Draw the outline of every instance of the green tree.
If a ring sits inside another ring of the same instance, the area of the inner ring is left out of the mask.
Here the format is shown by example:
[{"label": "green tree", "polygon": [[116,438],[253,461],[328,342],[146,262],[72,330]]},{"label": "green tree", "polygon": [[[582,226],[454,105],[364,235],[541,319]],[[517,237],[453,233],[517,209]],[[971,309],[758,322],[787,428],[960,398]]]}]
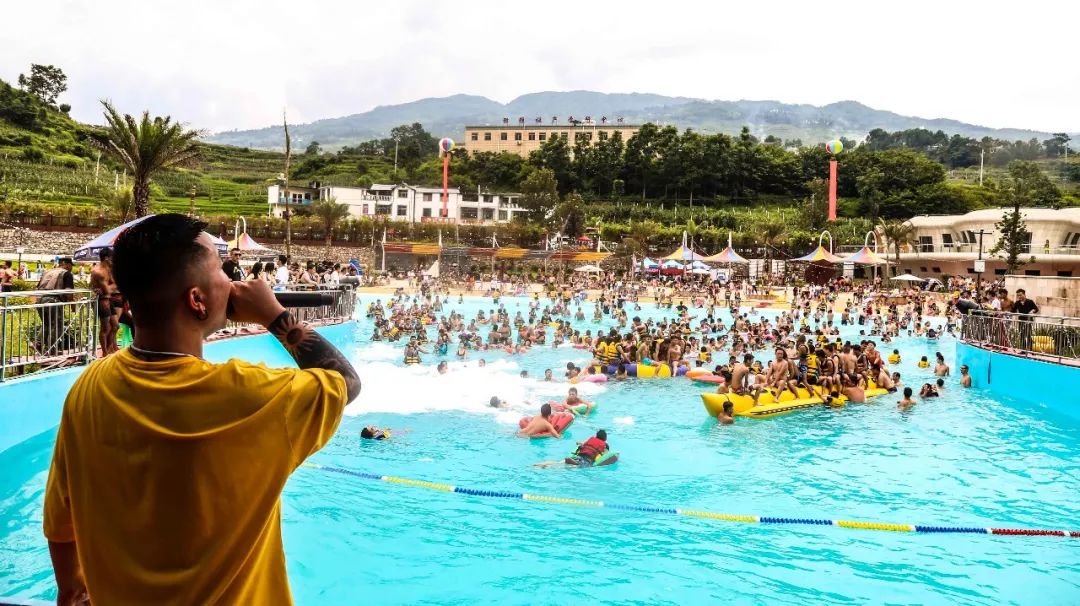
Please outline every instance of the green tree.
[{"label": "green tree", "polygon": [[548,168],[542,168],[533,172],[522,185],[520,203],[522,207],[526,209],[526,219],[531,222],[539,224],[546,224],[550,215],[559,203],[558,186],[554,171]]},{"label": "green tree", "polygon": [[556,181],[558,194],[564,195],[574,190],[576,183],[576,177],[569,147],[567,140],[560,137],[551,137],[540,148],[530,153],[529,162],[537,168],[550,170]]},{"label": "green tree", "polygon": [[880,220],[879,224],[880,228],[880,233],[884,236],[887,246],[892,249],[894,256],[893,276],[896,276],[899,268],[900,258],[900,252],[903,247],[913,245],[915,241],[915,231],[913,225],[907,221],[890,221]]},{"label": "green tree", "polygon": [[564,236],[576,238],[580,236],[584,233],[585,223],[585,214],[584,201],[580,195],[575,193],[571,193],[555,208],[555,220],[560,233]]},{"label": "green tree", "polygon": [[18,77],[18,85],[27,92],[35,96],[43,102],[54,106],[58,96],[68,89],[66,83],[67,78],[61,69],[52,65],[31,64],[30,76],[21,73]]},{"label": "green tree", "polygon": [[318,200],[311,204],[310,209],[311,214],[321,220],[325,230],[326,242],[327,249],[331,246],[332,234],[337,223],[349,215],[349,209],[348,205],[338,203],[336,197]]},{"label": "green tree", "polygon": [[383,140],[384,152],[387,157],[393,157],[396,143],[398,163],[407,169],[417,166],[424,160],[438,155],[438,139],[424,129],[421,123],[416,122],[409,125],[401,125],[391,129],[389,138]]},{"label": "green tree", "polygon": [[653,240],[661,230],[661,225],[655,221],[647,220],[638,222],[631,223],[628,235],[622,242],[622,247],[628,257],[628,261],[632,263],[632,259],[636,256],[640,260],[649,254],[650,248]]},{"label": "green tree", "polygon": [[1001,220],[994,225],[1000,236],[988,253],[994,255],[1003,254],[1008,274],[1013,274],[1026,263],[1020,259],[1020,255],[1028,251],[1030,243],[1031,233],[1027,230],[1018,203],[1012,209],[1005,212]]},{"label": "green tree", "polygon": [[132,189],[129,187],[116,190],[109,193],[106,198],[106,207],[119,215],[121,224],[126,223],[129,216],[133,214],[134,206]]},{"label": "green tree", "polygon": [[304,154],[310,156],[315,156],[321,153],[322,149],[318,141],[312,141],[306,148]]},{"label": "green tree", "polygon": [[199,149],[197,145],[198,131],[185,129],[181,124],[173,122],[170,116],[151,118],[145,110],[138,122],[129,114],[119,114],[109,101],[102,101],[107,124],[101,144],[102,148],[124,166],[132,174],[135,217],[146,216],[149,207],[150,185],[154,176],[167,168],[188,165],[198,157]]},{"label": "green tree", "polygon": [[1004,255],[1008,273],[1013,273],[1025,263],[1020,260],[1020,255],[1030,251],[1031,234],[1027,229],[1021,213],[1021,207],[1057,205],[1061,197],[1060,191],[1034,162],[1014,160],[1008,166],[1008,177],[1003,185],[1004,189],[1002,193],[1012,201],[1012,209],[1006,212],[996,226],[999,236],[990,253],[996,255],[1000,253]]},{"label": "green tree", "polygon": [[684,226],[684,229],[688,237],[689,245],[693,250],[695,244],[695,238],[701,233],[702,227],[692,218],[687,220]]}]

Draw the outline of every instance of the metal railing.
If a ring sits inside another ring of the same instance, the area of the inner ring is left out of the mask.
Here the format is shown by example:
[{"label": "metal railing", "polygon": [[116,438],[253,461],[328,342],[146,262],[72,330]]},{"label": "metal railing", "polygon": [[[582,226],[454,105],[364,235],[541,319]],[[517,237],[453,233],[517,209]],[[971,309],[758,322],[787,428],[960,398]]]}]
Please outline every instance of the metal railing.
[{"label": "metal railing", "polygon": [[[97,300],[94,292],[84,289],[67,290],[0,292],[0,381],[72,365],[89,363],[96,355],[98,333]],[[287,291],[327,291],[334,294],[334,303],[315,307],[289,308],[296,318],[317,325],[341,323],[353,319],[356,305],[356,294],[353,284],[335,285],[289,285]],[[261,331],[263,327],[229,322],[226,328],[219,332],[218,338]]]},{"label": "metal railing", "polygon": [[[329,285],[295,284],[288,284],[284,290],[276,292],[306,292],[317,291],[328,292],[334,294],[334,300],[333,304],[314,307],[291,307],[287,308],[297,319],[311,324],[320,325],[341,323],[352,319],[355,313],[357,294],[352,284]],[[239,323],[229,321],[226,327],[219,336],[224,337],[245,333],[259,332],[263,330],[263,326]]]},{"label": "metal railing", "polygon": [[0,382],[15,377],[70,365],[87,363],[94,357],[97,331],[96,297],[89,289],[43,290],[0,293]]},{"label": "metal railing", "polygon": [[1073,364],[1080,363],[1080,318],[1053,316],[1025,316],[1009,313],[975,311],[963,317],[961,328],[961,339],[966,343],[988,349],[1002,350],[1015,353],[1036,354],[1042,357],[1056,358],[1059,362]]}]

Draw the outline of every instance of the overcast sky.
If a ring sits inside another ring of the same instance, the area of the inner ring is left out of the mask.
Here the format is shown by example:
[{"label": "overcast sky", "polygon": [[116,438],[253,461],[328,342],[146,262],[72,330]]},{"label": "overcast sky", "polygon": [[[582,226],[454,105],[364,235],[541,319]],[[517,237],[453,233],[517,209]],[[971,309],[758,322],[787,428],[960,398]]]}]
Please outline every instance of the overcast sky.
[{"label": "overcast sky", "polygon": [[752,0],[683,2],[466,0],[457,2],[400,0],[331,2],[319,0],[108,0],[102,3],[71,0],[11,0],[3,3],[4,36],[0,77],[11,83],[34,62],[59,65],[69,76],[69,90],[61,98],[79,120],[101,123],[98,99],[111,98],[122,111],[168,114],[193,126],[216,131],[278,124],[283,106],[296,123],[360,112],[382,105],[460,93],[478,94],[504,102],[530,91],[586,89],[609,92],[645,92],[713,99],[766,99],[818,105],[849,99],[906,115],[953,118],[980,125],[1080,132],[1080,66],[1077,62],[1080,2],[1065,0],[954,2],[948,0],[891,2],[833,0],[829,2]]}]

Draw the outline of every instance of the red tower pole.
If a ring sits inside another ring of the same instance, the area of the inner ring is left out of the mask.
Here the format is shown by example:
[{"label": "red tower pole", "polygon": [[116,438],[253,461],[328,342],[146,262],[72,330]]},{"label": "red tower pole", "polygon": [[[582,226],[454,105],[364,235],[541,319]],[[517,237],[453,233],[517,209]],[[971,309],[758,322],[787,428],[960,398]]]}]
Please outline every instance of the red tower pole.
[{"label": "red tower pole", "polygon": [[828,220],[831,222],[836,221],[837,217],[837,161],[832,158],[829,162],[830,177],[829,180],[829,195]]},{"label": "red tower pole", "polygon": [[[443,154],[443,217],[447,216],[447,210],[446,205],[449,201],[450,195],[448,188],[450,181],[450,154],[444,151]],[[834,166],[834,175],[836,171]]]}]

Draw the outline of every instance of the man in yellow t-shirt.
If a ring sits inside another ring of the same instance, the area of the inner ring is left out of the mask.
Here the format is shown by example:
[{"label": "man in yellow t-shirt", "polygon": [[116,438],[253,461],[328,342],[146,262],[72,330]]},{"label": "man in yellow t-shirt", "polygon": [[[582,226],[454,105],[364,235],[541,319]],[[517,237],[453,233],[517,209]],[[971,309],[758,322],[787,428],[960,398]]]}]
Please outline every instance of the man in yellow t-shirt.
[{"label": "man in yellow t-shirt", "polygon": [[[136,326],[134,345],[90,365],[73,386],[65,403],[45,494],[44,523],[58,588],[58,603],[139,604],[282,604],[291,602],[280,531],[280,494],[290,473],[331,438],[340,421],[343,407],[359,394],[360,382],[352,366],[337,349],[282,308],[263,281],[233,282],[222,272],[219,257],[202,223],[178,214],[153,216],[122,233],[114,248],[114,280],[129,299]],[[290,352],[300,368],[273,369],[237,360],[215,365],[201,358],[204,338],[225,325],[226,318],[264,325]]]}]

